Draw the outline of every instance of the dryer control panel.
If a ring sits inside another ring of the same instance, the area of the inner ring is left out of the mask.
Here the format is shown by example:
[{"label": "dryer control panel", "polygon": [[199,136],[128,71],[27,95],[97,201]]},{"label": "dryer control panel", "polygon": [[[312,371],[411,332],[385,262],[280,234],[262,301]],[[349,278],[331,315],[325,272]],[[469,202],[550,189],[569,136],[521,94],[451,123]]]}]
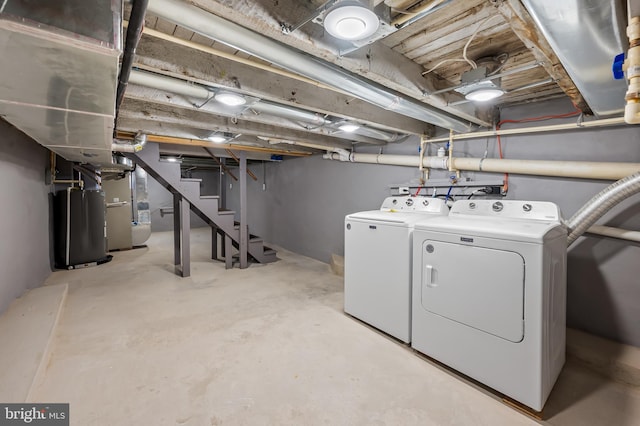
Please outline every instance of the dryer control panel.
[{"label": "dryer control panel", "polygon": [[385,199],[380,209],[381,211],[398,212],[426,212],[435,213],[448,212],[448,207],[443,199],[428,197],[398,196],[393,196]]},{"label": "dryer control panel", "polygon": [[551,202],[537,201],[495,200],[462,200],[454,202],[449,215],[461,215],[476,216],[499,217],[513,219],[537,220],[549,222],[552,221],[561,221],[562,216],[558,206]]}]

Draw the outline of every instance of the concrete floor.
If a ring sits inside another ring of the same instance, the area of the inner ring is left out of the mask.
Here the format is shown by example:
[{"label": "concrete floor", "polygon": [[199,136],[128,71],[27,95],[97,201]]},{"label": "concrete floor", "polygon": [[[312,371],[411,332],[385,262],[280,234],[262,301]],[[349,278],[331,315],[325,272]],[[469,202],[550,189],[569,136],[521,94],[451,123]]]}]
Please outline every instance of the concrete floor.
[{"label": "concrete floor", "polygon": [[[270,265],[254,265],[245,270],[225,270],[223,264],[209,260],[210,235],[206,228],[192,232],[192,278],[181,279],[173,274],[172,233],[153,233],[147,248],[115,253],[112,263],[82,270],[54,272],[46,284],[69,284],[65,307],[50,346],[51,358],[29,394],[34,402],[70,402],[72,425],[363,425],[524,425],[540,423],[503,404],[498,397],[415,355],[411,350],[345,315],[342,310],[342,278],[333,275],[326,264],[282,250],[278,252],[281,260]],[[547,425],[640,425],[640,389],[610,382],[577,365],[567,364],[546,408]]]}]

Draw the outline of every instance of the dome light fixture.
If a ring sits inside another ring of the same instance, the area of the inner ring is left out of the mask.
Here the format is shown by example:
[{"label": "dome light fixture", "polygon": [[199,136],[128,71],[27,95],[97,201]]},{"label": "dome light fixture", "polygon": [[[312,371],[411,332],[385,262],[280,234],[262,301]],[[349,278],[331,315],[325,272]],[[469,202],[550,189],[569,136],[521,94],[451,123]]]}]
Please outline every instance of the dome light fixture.
[{"label": "dome light fixture", "polygon": [[357,1],[345,1],[339,3],[329,10],[324,19],[324,28],[333,36],[342,40],[361,40],[371,36],[378,30],[380,24],[378,16],[371,10]]},{"label": "dome light fixture", "polygon": [[222,143],[226,141],[228,139],[224,136],[219,134],[214,134],[206,138],[210,141],[214,143]]},{"label": "dome light fixture", "polygon": [[356,131],[356,130],[360,128],[360,126],[356,124],[350,123],[346,123],[339,126],[339,128],[340,130],[348,133],[352,133]]},{"label": "dome light fixture", "polygon": [[222,91],[215,94],[215,99],[219,102],[226,105],[231,106],[239,106],[243,105],[248,101],[242,96],[232,92]]},{"label": "dome light fixture", "polygon": [[501,88],[497,87],[487,87],[485,88],[480,88],[472,91],[466,94],[465,97],[468,100],[479,102],[484,102],[495,99],[501,96],[505,93]]}]

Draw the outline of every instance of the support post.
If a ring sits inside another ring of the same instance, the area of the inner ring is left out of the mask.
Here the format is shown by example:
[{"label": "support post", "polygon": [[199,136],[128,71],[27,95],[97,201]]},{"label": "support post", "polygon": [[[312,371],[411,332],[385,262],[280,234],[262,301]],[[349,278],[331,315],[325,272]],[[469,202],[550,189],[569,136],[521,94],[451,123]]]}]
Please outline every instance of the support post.
[{"label": "support post", "polygon": [[225,174],[224,170],[226,167],[226,158],[221,158],[220,178],[219,205],[219,209],[226,209],[226,202],[227,184],[227,180],[226,178],[227,174]]},{"label": "support post", "polygon": [[211,257],[214,261],[218,259],[218,228],[212,225],[211,230],[211,247],[212,253]]},{"label": "support post", "polygon": [[225,265],[225,269],[231,269],[233,266],[233,251],[232,240],[230,236],[226,234],[225,233],[224,240],[224,251]]},{"label": "support post", "polygon": [[174,264],[177,272],[177,268],[181,263],[181,243],[180,226],[181,222],[180,219],[181,215],[180,208],[180,201],[181,195],[173,193],[173,220],[174,242]]},{"label": "support post", "polygon": [[190,203],[182,197],[179,202],[180,206],[180,226],[181,248],[181,264],[180,273],[182,277],[190,277]]},{"label": "support post", "polygon": [[239,153],[240,179],[240,239],[239,246],[240,268],[244,269],[248,267],[248,235],[247,212],[247,167],[246,154],[244,151]]}]

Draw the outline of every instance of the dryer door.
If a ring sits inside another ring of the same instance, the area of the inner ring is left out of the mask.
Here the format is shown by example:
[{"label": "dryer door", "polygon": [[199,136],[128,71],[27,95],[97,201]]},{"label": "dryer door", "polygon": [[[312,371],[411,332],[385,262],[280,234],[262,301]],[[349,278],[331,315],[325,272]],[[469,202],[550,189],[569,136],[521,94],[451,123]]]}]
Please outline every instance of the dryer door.
[{"label": "dryer door", "polygon": [[524,301],[524,259],[517,253],[510,251],[430,240],[426,240],[422,247],[422,255],[421,304],[427,311],[468,326],[513,342],[520,342],[524,335],[523,309]]}]

